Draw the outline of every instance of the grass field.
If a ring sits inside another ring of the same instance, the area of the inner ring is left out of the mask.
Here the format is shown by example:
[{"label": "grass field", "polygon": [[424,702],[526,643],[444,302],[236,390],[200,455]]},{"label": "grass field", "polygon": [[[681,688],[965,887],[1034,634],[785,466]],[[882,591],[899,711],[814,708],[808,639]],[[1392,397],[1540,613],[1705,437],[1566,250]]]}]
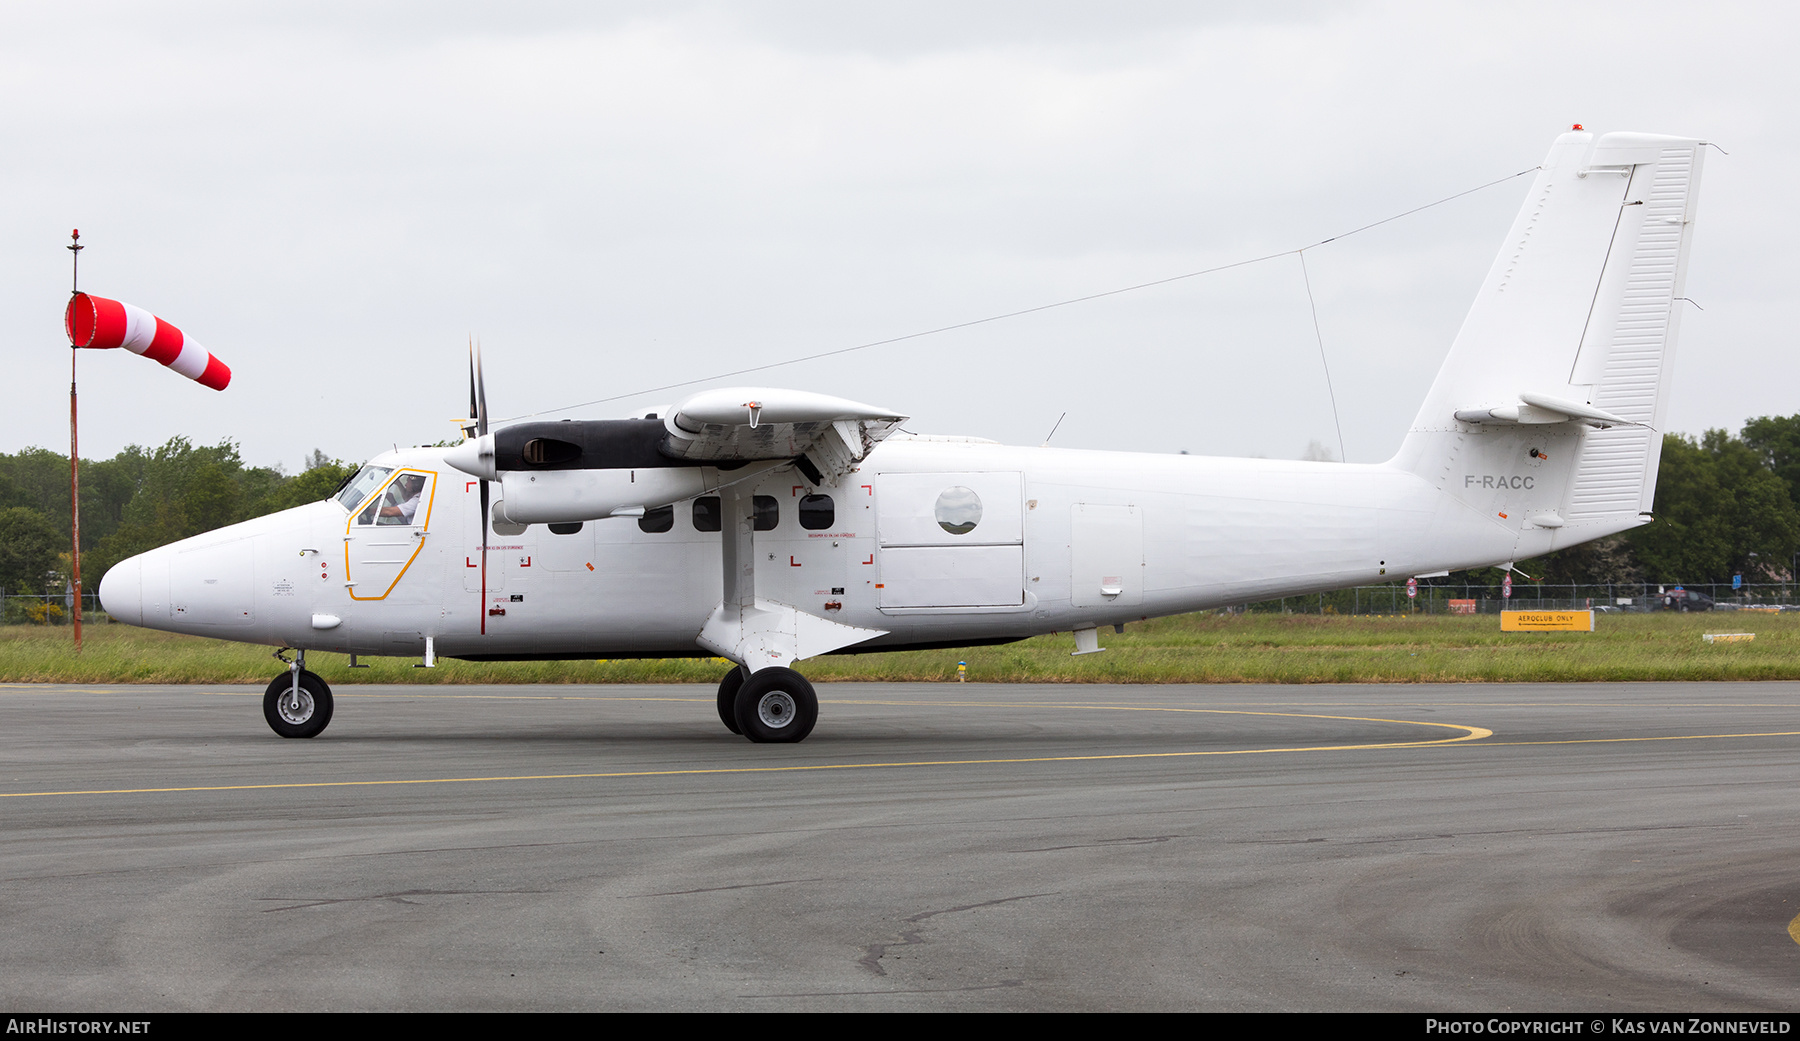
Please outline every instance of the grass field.
[{"label": "grass field", "polygon": [[[1070,657],[1074,639],[1065,633],[998,647],[822,657],[805,662],[801,670],[814,681],[955,681],[958,661],[967,661],[971,681],[1153,683],[1210,682],[1399,682],[1745,680],[1800,679],[1800,614],[1732,613],[1681,615],[1601,615],[1595,633],[1501,633],[1496,615],[1383,617],[1196,614],[1131,624],[1121,636],[1102,629],[1103,654]],[[76,656],[68,627],[0,626],[0,682],[171,683],[267,683],[281,668],[266,648],[100,623],[84,628],[85,650]],[[331,683],[583,683],[716,682],[726,665],[712,658],[520,663],[470,663],[441,658],[437,669],[414,668],[415,659],[364,658],[371,668],[351,670],[343,654],[314,654],[307,665]],[[1702,633],[1755,632],[1753,643],[1707,644]]]}]

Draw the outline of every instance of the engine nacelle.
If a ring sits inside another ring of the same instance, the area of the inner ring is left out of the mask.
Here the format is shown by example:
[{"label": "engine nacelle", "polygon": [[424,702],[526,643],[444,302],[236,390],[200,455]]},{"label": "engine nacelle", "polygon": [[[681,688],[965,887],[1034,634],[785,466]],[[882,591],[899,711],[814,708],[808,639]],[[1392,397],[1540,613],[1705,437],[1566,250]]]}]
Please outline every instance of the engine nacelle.
[{"label": "engine nacelle", "polygon": [[510,522],[524,524],[586,521],[616,516],[638,515],[647,510],[703,495],[787,465],[783,459],[722,471],[714,467],[680,466],[630,469],[558,470],[532,472],[506,471],[500,477],[502,512]]}]

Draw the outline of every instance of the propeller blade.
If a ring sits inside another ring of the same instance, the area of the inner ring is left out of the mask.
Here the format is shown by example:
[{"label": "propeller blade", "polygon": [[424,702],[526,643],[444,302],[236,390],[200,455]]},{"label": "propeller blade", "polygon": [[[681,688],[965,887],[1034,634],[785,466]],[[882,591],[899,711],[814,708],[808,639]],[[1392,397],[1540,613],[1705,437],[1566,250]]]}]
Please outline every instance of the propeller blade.
[{"label": "propeller blade", "polygon": [[[471,338],[469,344],[469,417],[474,426],[476,439],[485,437],[488,432],[487,412],[479,343]],[[486,579],[491,517],[489,480],[479,480],[479,505],[481,517],[480,577],[479,632],[485,636],[488,607]]]},{"label": "propeller blade", "polygon": [[477,422],[477,436],[485,436],[488,432],[488,412],[485,400],[485,385],[482,369],[479,342],[474,347],[474,380],[473,393],[475,397],[475,415]]},{"label": "propeller blade", "polygon": [[[477,438],[487,435],[487,423],[484,382],[482,376],[478,344],[471,337],[469,344],[469,416]],[[478,605],[479,631],[485,636],[488,605],[486,579],[491,507],[489,481],[483,478],[479,482],[479,507],[481,520],[480,575],[480,601]]]},{"label": "propeller blade", "polygon": [[482,535],[480,572],[481,598],[478,608],[480,621],[480,633],[485,636],[485,623],[488,607],[486,579],[489,534],[490,510],[488,481],[484,479],[479,482],[479,501],[482,520]]},{"label": "propeller blade", "polygon": [[475,350],[474,342],[471,337],[469,345],[469,418],[474,425],[478,420],[476,373]]}]

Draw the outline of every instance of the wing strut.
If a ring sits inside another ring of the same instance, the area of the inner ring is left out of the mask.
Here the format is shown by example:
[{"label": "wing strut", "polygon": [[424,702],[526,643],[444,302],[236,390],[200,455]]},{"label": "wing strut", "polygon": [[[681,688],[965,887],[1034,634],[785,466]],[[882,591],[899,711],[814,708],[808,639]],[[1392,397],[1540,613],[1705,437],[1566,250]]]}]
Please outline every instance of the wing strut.
[{"label": "wing strut", "polygon": [[803,612],[793,606],[757,597],[755,577],[754,501],[752,481],[719,489],[721,512],[722,599],[709,618],[696,640],[703,648],[740,664],[750,673],[772,667],[788,667],[791,663],[885,635],[887,631],[850,626]]}]

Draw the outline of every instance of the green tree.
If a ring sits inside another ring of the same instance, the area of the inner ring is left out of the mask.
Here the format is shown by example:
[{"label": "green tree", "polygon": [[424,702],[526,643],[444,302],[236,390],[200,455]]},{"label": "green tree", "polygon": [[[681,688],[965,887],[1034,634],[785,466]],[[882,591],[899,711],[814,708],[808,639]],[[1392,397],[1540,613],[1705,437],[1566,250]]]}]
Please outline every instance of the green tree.
[{"label": "green tree", "polygon": [[[131,490],[108,534],[94,544],[82,567],[89,587],[94,588],[105,569],[123,558],[184,538],[258,516],[327,498],[359,467],[312,453],[309,470],[295,478],[284,475],[276,468],[244,467],[236,445],[227,441],[215,446],[196,446],[178,436],[153,451],[133,445],[105,464],[109,480]],[[90,543],[86,530],[88,498],[84,487],[84,547]]]},{"label": "green tree", "polygon": [[[281,476],[273,471],[246,471],[235,444],[226,441],[216,446],[194,447],[186,438],[176,437],[152,452],[131,445],[114,460],[135,487],[115,530],[93,547],[93,575],[103,575],[105,568],[130,555],[245,519],[246,482],[261,496],[263,489]],[[84,578],[89,570],[84,559]]]},{"label": "green tree", "polygon": [[1742,433],[1743,440],[1786,485],[1791,502],[1800,505],[1800,413],[1785,417],[1758,417],[1747,422]]},{"label": "green tree", "polygon": [[316,449],[307,459],[307,469],[299,475],[285,479],[256,503],[251,515],[258,516],[330,498],[351,477],[360,469],[360,464],[347,464],[340,460],[329,459]]},{"label": "green tree", "polygon": [[[0,454],[0,507],[23,506],[37,510],[63,533],[70,529],[69,488],[70,475],[67,456],[32,446],[15,455]],[[142,450],[131,449],[112,460],[81,460],[82,545],[85,552],[114,531],[122,521],[124,508],[136,491],[135,469],[129,453]]]},{"label": "green tree", "polygon": [[1676,434],[1665,435],[1654,508],[1655,522],[1626,535],[1647,580],[1657,582],[1724,582],[1740,571],[1747,579],[1764,577],[1785,568],[1800,538],[1800,519],[1785,484],[1750,445],[1722,430],[1710,430],[1698,441]]},{"label": "green tree", "polygon": [[1623,535],[1615,535],[1552,553],[1522,565],[1527,572],[1547,583],[1556,584],[1635,584],[1643,580],[1642,570],[1629,540]]},{"label": "green tree", "polygon": [[39,511],[29,507],[14,506],[0,509],[0,586],[9,594],[36,594],[46,592],[46,574],[57,570],[59,554],[67,549],[67,534]]}]

